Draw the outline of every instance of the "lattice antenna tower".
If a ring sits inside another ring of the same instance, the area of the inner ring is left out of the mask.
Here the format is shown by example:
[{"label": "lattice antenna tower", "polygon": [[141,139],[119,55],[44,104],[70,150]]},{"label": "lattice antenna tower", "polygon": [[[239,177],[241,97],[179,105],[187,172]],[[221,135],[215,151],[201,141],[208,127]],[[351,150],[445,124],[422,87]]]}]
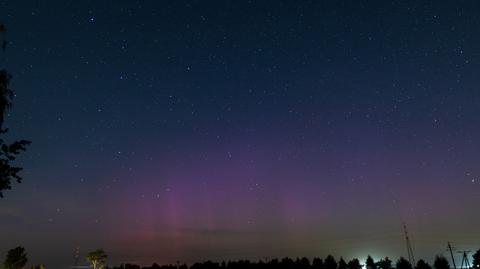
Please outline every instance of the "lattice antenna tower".
[{"label": "lattice antenna tower", "polygon": [[410,240],[408,234],[407,228],[405,222],[403,225],[405,238],[406,242],[407,253],[409,262],[414,266],[416,265],[416,263],[413,251]]},{"label": "lattice antenna tower", "polygon": [[463,251],[457,251],[457,253],[461,253],[462,254],[462,258],[461,267],[459,268],[463,268],[470,269],[471,267],[470,262],[467,254],[471,252],[471,250],[465,250]]}]

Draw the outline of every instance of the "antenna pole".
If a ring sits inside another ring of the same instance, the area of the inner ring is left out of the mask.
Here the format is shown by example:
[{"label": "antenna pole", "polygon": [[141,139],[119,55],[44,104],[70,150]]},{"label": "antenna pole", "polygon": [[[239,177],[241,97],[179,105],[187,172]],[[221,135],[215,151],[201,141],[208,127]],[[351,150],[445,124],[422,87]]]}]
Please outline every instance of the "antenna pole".
[{"label": "antenna pole", "polygon": [[466,269],[470,269],[470,263],[468,259],[467,253],[472,252],[469,250],[465,250],[463,251],[457,251],[457,253],[461,253],[463,254],[461,266],[460,268],[463,269],[464,267],[464,265]]},{"label": "antenna pole", "polygon": [[413,251],[410,240],[408,235],[407,228],[405,223],[403,223],[404,232],[406,243],[407,252],[409,261],[412,265],[413,266],[417,265],[414,257]]},{"label": "antenna pole", "polygon": [[452,248],[450,242],[446,242],[448,243],[448,248],[450,252],[452,261],[454,268],[454,269],[458,269],[456,267],[455,260],[453,255]]}]

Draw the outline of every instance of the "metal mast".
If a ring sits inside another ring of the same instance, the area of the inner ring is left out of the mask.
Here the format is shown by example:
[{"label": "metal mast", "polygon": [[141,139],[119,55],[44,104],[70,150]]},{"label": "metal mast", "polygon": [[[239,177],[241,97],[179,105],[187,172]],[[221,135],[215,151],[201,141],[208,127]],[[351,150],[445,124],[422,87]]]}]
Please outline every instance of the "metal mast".
[{"label": "metal mast", "polygon": [[454,269],[458,269],[456,267],[455,260],[453,254],[452,247],[450,243],[451,242],[446,242],[448,243],[447,246],[449,251],[451,255],[452,262],[454,267]]},{"label": "metal mast", "polygon": [[408,257],[409,262],[414,266],[416,265],[416,262],[414,256],[413,251],[410,240],[408,235],[407,228],[405,223],[403,223],[404,233],[405,235],[406,245]]},{"label": "metal mast", "polygon": [[470,269],[471,267],[467,254],[471,252],[470,250],[465,250],[463,251],[459,251],[456,253],[463,253],[462,261],[461,266],[460,268],[464,268],[464,265],[466,269]]}]

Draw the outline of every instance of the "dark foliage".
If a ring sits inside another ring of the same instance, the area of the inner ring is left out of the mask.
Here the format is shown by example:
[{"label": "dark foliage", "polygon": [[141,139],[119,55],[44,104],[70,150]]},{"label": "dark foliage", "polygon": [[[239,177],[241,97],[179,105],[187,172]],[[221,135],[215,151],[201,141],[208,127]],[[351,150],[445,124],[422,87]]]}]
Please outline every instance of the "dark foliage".
[{"label": "dark foliage", "polygon": [[312,268],[315,269],[324,269],[324,267],[323,260],[319,258],[314,258],[312,262]]},{"label": "dark foliage", "polygon": [[2,34],[3,39],[2,37],[1,45],[2,51],[5,51],[7,43],[5,37],[6,29],[4,25],[0,23],[0,34]]},{"label": "dark foliage", "polygon": [[[341,257],[337,264],[334,257],[330,255],[324,260],[317,258],[313,258],[311,264],[308,258],[296,258],[295,260],[288,258],[284,258],[280,260],[276,259],[265,261],[252,262],[248,260],[230,261],[216,262],[208,261],[201,263],[196,263],[189,267],[185,264],[181,265],[159,265],[155,263],[151,266],[141,267],[137,265],[127,264],[123,264],[118,267],[114,267],[110,269],[325,269],[330,268],[343,269],[362,269],[362,265],[358,259],[353,259],[346,263]],[[450,269],[448,261],[444,256],[436,256],[434,264],[434,269]],[[409,261],[400,256],[396,263],[395,269],[412,269],[413,267]],[[392,269],[392,261],[386,257],[373,265],[378,268],[387,269]],[[422,259],[419,259],[414,269],[432,269],[432,267]],[[480,256],[480,249],[473,256],[473,269],[479,268]],[[369,261],[374,262],[369,255],[365,264],[366,267]]]},{"label": "dark foliage", "polygon": [[189,267],[185,264],[181,265],[164,265],[160,266],[155,263],[147,267],[141,267],[137,265],[127,264],[123,264],[118,267],[114,267],[111,269],[325,269],[328,267],[338,269],[342,268],[347,269],[361,269],[361,265],[358,259],[354,259],[347,263],[342,259],[337,263],[333,256],[329,255],[325,260],[325,264],[321,258],[314,258],[311,263],[308,258],[298,258],[294,260],[289,258],[277,259],[273,259],[266,262],[264,261],[252,262],[248,260],[230,261],[226,262],[224,261],[219,263],[217,262],[208,261],[201,263],[195,263]]},{"label": "dark foliage", "polygon": [[450,266],[448,260],[443,256],[436,256],[434,263],[434,268],[437,269],[450,269]]},{"label": "dark foliage", "polygon": [[20,269],[24,267],[28,261],[27,256],[27,255],[24,248],[20,246],[15,248],[8,251],[4,263],[4,267],[7,269]]},{"label": "dark foliage", "polygon": [[372,257],[369,255],[366,260],[365,266],[366,264],[366,269],[377,269],[377,266]]},{"label": "dark foliage", "polygon": [[326,258],[324,263],[325,269],[337,269],[338,265],[334,257],[330,255],[329,254]]},{"label": "dark foliage", "polygon": [[[13,165],[17,155],[26,150],[26,146],[32,142],[25,140],[16,141],[10,144],[6,143],[3,138],[3,135],[8,132],[8,129],[4,129],[3,126],[6,114],[12,105],[12,99],[14,95],[13,91],[9,87],[11,76],[6,70],[0,70],[0,198],[3,198],[3,193],[2,191],[11,189],[13,182],[21,183],[22,179],[19,174],[22,168]],[[6,30],[4,26],[0,24],[0,32],[4,33]],[[5,49],[5,40],[2,46]]]},{"label": "dark foliage", "polygon": [[4,198],[3,197],[2,190],[7,190],[11,189],[12,180],[17,182],[21,183],[22,179],[19,173],[23,168],[15,166],[12,163],[20,152],[25,151],[26,147],[31,142],[24,140],[15,141],[11,144],[4,143],[3,139],[0,139],[0,197]]},{"label": "dark foliage", "polygon": [[474,254],[473,255],[473,260],[472,267],[475,268],[480,268],[480,249]]},{"label": "dark foliage", "polygon": [[417,264],[415,268],[416,269],[432,269],[431,266],[422,259],[420,259],[417,263]]},{"label": "dark foliage", "polygon": [[341,257],[338,263],[338,269],[347,269],[347,264],[342,257]]},{"label": "dark foliage", "polygon": [[377,263],[377,267],[380,269],[391,269],[392,267],[392,261],[387,257],[385,257],[385,258],[381,260]]},{"label": "dark foliage", "polygon": [[396,269],[413,269],[412,266],[412,265],[409,261],[402,257],[400,257],[397,262],[396,265]]},{"label": "dark foliage", "polygon": [[355,258],[348,262],[347,268],[350,269],[362,269],[362,265],[361,265],[359,260]]}]

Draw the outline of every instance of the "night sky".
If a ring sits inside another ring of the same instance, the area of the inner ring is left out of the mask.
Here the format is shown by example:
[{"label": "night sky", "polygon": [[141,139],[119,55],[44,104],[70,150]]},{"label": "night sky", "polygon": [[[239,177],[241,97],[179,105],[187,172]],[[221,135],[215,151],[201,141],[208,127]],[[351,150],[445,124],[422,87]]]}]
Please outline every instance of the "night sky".
[{"label": "night sky", "polygon": [[143,264],[250,258],[342,255],[345,259],[371,254],[374,258],[407,256],[401,223],[406,222],[416,256],[431,261],[435,254],[445,254],[447,240],[459,250],[479,248],[480,160],[480,5],[479,1],[286,1],[11,1],[0,1],[0,19],[7,27],[8,50],[0,55],[0,64],[13,75],[12,86],[17,95],[5,125],[10,128],[9,140],[24,138],[33,142],[17,163],[24,167],[22,184],[15,184],[0,202],[0,255],[18,245],[25,246],[32,264],[44,263],[52,269],[72,265],[75,247],[79,245],[81,255],[96,248],[105,248],[111,265],[128,261]]}]

